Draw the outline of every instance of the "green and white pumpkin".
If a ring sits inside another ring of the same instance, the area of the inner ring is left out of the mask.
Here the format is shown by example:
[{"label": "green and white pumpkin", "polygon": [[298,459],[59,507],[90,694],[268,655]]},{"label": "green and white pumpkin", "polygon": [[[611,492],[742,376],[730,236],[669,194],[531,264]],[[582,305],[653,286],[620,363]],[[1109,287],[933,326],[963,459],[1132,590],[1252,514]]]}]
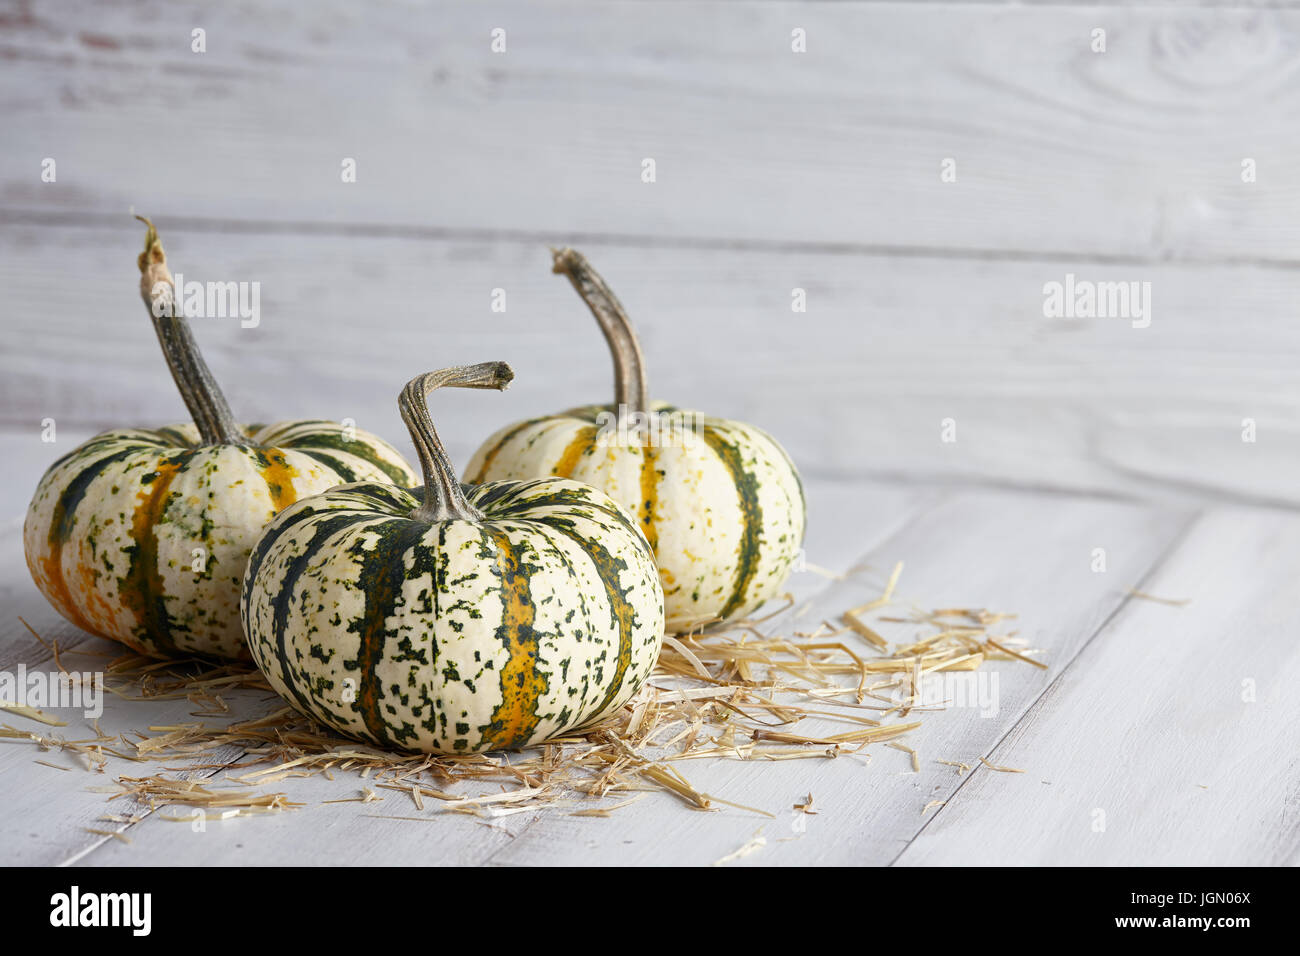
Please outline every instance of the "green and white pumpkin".
[{"label": "green and white pumpkin", "polygon": [[614,405],[590,405],[508,426],[490,437],[473,457],[465,473],[468,482],[560,476],[579,480],[602,489],[632,513],[654,549],[664,588],[668,631],[681,631],[743,617],[779,592],[798,556],[803,540],[806,512],[801,480],[789,456],[773,438],[757,427],[649,401],[641,349],[623,307],[585,258],[569,248],[555,252],[554,271],[566,275],[594,313],[614,357],[616,395]]},{"label": "green and white pumpkin", "polygon": [[432,372],[412,380],[403,391],[399,405],[419,452],[425,482],[422,494],[375,483],[348,484],[296,503],[277,516],[255,548],[247,569],[242,610],[253,656],[272,686],[299,711],[344,734],[386,748],[448,755],[524,746],[597,722],[625,704],[649,676],[657,659],[663,635],[663,597],[650,546],[628,515],[610,498],[591,486],[560,478],[461,486],[444,453],[427,411],[427,392],[445,386],[503,389],[514,375],[503,362]]},{"label": "green and white pumpkin", "polygon": [[42,477],[29,507],[24,528],[24,551],[35,584],[58,611],[74,625],[150,656],[248,657],[238,612],[243,575],[252,546],[273,515],[295,501],[347,481],[368,480],[414,484],[417,478],[393,446],[372,435],[329,421],[288,421],[270,425],[237,425],[183,318],[167,307],[172,281],[156,231],[150,223],[145,251],[139,258],[142,291],[169,366],[194,422],[157,428],[117,429],[98,435],[56,461]]}]

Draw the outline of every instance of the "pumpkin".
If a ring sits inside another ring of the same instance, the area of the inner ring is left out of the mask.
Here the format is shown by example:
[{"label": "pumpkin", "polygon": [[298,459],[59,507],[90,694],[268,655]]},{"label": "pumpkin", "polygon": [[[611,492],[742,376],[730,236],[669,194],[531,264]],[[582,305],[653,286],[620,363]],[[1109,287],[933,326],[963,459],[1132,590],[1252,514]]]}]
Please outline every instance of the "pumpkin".
[{"label": "pumpkin", "polygon": [[290,506],[272,522],[252,553],[245,580],[242,613],[253,656],[272,686],[299,711],[344,734],[385,748],[456,755],[528,745],[598,721],[623,706],[643,683],[655,665],[663,635],[663,597],[650,546],[628,514],[603,492],[578,482],[556,477],[461,487],[427,413],[427,393],[442,386],[505,389],[514,373],[502,362],[428,372],[408,383],[398,403],[415,443],[425,478],[422,492],[363,482],[338,487]]},{"label": "pumpkin", "polygon": [[567,276],[595,316],[611,350],[615,372],[615,404],[591,405],[507,426],[489,438],[469,462],[465,479],[474,482],[554,476],[570,477],[599,487],[631,512],[653,546],[664,586],[668,630],[678,631],[743,617],[779,592],[800,552],[807,512],[800,478],[789,456],[773,438],[754,426],[686,411],[663,402],[649,402],[645,366],[637,337],[620,302],[583,256],[568,248],[554,251],[554,271]]},{"label": "pumpkin", "polygon": [[156,230],[149,222],[145,250],[140,256],[141,289],[166,360],[194,423],[154,428],[124,428],[101,433],[57,460],[41,478],[26,516],[23,545],[33,581],[52,605],[74,625],[150,656],[248,657],[238,614],[242,580],[250,549],[271,517],[293,501],[341,483],[364,479],[414,484],[416,477],[394,448],[377,437],[328,421],[289,421],[268,425],[238,425],[199,351],[183,315],[173,315],[174,286]]}]

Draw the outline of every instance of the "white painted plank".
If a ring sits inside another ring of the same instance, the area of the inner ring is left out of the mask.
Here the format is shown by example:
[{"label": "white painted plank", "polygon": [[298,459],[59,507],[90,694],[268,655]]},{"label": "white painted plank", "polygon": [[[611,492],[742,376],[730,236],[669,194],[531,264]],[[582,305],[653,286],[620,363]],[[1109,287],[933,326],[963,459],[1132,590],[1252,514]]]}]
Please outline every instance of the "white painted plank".
[{"label": "white painted plank", "polygon": [[[109,785],[119,775],[139,776],[157,771],[159,764],[142,764],[111,758],[104,772],[97,771],[73,752],[54,747],[42,749],[28,740],[0,739],[0,797],[5,809],[5,827],[0,828],[0,857],[9,865],[53,865],[81,859],[103,843],[117,840],[88,830],[128,832],[129,825],[101,820],[104,815],[148,814],[150,809],[132,800],[110,798],[89,788]],[[56,646],[63,666],[71,672],[96,675],[102,685],[104,666],[125,649],[86,634],[64,620],[37,591],[25,566],[19,521],[7,519],[0,541],[0,668],[14,679],[35,673],[58,674],[52,652]],[[110,736],[142,731],[149,726],[193,722],[193,706],[186,701],[125,702],[104,691],[99,727]],[[84,708],[39,707],[67,725],[54,727],[7,711],[0,711],[0,723],[50,739],[87,740],[96,735]],[[0,505],[6,518],[16,512],[15,497],[26,497],[27,473],[36,460],[27,450],[11,440],[0,442],[0,457],[17,480],[0,487]],[[249,716],[282,706],[265,695],[245,695],[244,705]],[[223,749],[204,756],[204,761],[237,758],[239,751]],[[181,769],[172,776],[207,776],[211,771],[188,772]],[[182,769],[192,762],[178,759],[168,766]],[[108,745],[129,752],[130,748],[119,740]],[[62,771],[35,761],[67,768]]]},{"label": "white painted plank", "polygon": [[1011,732],[989,759],[995,764],[1025,769],[1024,775],[978,771],[901,856],[901,864],[1158,865],[1197,866],[1300,864],[1300,708],[1294,689],[1300,681],[1300,656],[1294,625],[1300,606],[1295,584],[1300,575],[1300,518],[1269,511],[1225,509],[1207,513],[1145,588],[1157,596],[1192,599],[1186,607],[1131,601]]},{"label": "white painted plank", "polygon": [[[680,404],[754,422],[779,437],[807,474],[933,481],[960,479],[1189,499],[1227,494],[1291,504],[1300,501],[1288,464],[1300,457],[1300,328],[1290,317],[1300,291],[1300,272],[1240,266],[1150,266],[1133,275],[1152,283],[1152,322],[1144,329],[1122,319],[1044,319],[1042,287],[1077,268],[1081,277],[1105,278],[1082,264],[904,259],[594,246],[586,249],[615,286],[642,331],[654,394]],[[193,277],[262,283],[261,323],[245,330],[234,319],[200,319],[197,333],[237,412],[246,418],[347,417],[409,449],[394,401],[400,386],[415,373],[454,362],[506,359],[519,375],[505,395],[447,392],[433,410],[454,461],[465,461],[479,442],[506,422],[608,396],[611,376],[603,341],[567,283],[551,274],[546,249],[533,243],[215,234],[168,228],[162,225],[175,268]],[[0,279],[11,303],[4,320],[12,347],[0,354],[0,416],[38,441],[43,418],[82,428],[175,420],[184,415],[133,285],[139,225],[124,217],[117,228],[0,228]],[[793,287],[808,289],[808,313],[790,312]],[[507,292],[507,312],[489,310],[495,287]],[[944,418],[955,419],[957,442],[941,441]],[[1242,442],[1244,419],[1256,422],[1257,442]]]},{"label": "white painted plank", "polygon": [[[256,789],[260,792],[282,792],[306,806],[277,814],[209,821],[202,828],[152,815],[127,829],[130,844],[109,839],[75,861],[78,865],[107,867],[161,864],[172,866],[465,866],[482,864],[526,827],[529,817],[523,814],[485,821],[460,813],[438,812],[441,802],[426,796],[421,812],[408,794],[374,788],[374,780],[362,780],[355,772],[333,772],[333,781],[322,777],[294,778]],[[370,788],[379,798],[373,802],[347,802],[363,796],[362,787]],[[188,817],[192,812],[184,806],[163,810],[166,815]],[[223,774],[216,774],[211,785],[220,787]],[[461,785],[439,789],[466,790]]]},{"label": "white painted plank", "polygon": [[[693,812],[665,797],[645,800],[598,821],[560,816],[544,816],[490,859],[496,865],[579,864],[709,864],[744,846],[761,828],[767,846],[734,865],[888,864],[923,825],[926,803],[949,798],[963,780],[939,759],[974,763],[995,744],[1069,663],[1187,524],[1185,515],[1132,506],[1049,496],[972,492],[954,496],[871,549],[866,561],[879,571],[857,575],[821,596],[804,619],[810,624],[879,595],[882,577],[897,559],[906,562],[897,594],[904,607],[911,600],[925,607],[980,607],[1020,613],[1016,624],[1052,668],[1046,673],[1023,664],[991,663],[986,674],[997,673],[997,713],[966,706],[921,716],[922,726],[903,740],[918,751],[922,771],[914,774],[907,755],[882,745],[868,746],[869,762],[860,756],[761,764],[696,760],[675,765],[698,790],[774,814],[770,820],[725,807],[718,813]],[[1102,575],[1089,570],[1093,547],[1108,548],[1108,571]],[[810,818],[791,809],[811,791],[818,814]],[[1044,744],[1059,747],[1078,730],[1066,727]]]},{"label": "white painted plank", "polygon": [[[44,751],[29,741],[0,739],[0,795],[4,800],[6,825],[0,832],[0,857],[11,865],[50,865],[86,850],[108,838],[88,833],[85,828],[116,830],[120,827],[96,819],[106,813],[131,812],[128,802],[107,808],[104,795],[88,793],[87,787],[107,784],[106,774],[93,773],[76,755],[55,748]],[[74,672],[101,672],[112,654],[108,643],[95,640],[64,621],[37,593],[24,566],[19,532],[11,529],[0,537],[0,572],[3,582],[5,615],[0,621],[0,669],[14,680],[26,673],[57,673],[50,649],[30,634],[21,621],[25,620],[49,646],[56,643],[64,666]],[[41,707],[44,712],[69,724],[60,728],[0,710],[0,723],[49,738],[86,739],[96,735],[81,711]],[[107,700],[101,725],[109,735],[132,729],[114,720]],[[156,713],[174,716],[178,708],[159,708]],[[69,769],[63,771],[37,763],[37,759]],[[108,651],[110,657],[87,656]]]},{"label": "white painted plank", "polygon": [[[555,0],[416,8],[404,3],[313,6],[104,5],[81,1],[39,6],[8,20],[0,44],[7,123],[0,178],[4,203],[33,212],[120,213],[132,204],[163,214],[242,220],[592,234],[751,242],[788,241],[858,248],[1054,251],[1098,257],[1294,259],[1300,231],[1299,88],[1290,81],[1300,19],[1294,11],[896,4],[701,3],[593,5]],[[340,182],[343,157],[358,161],[357,183]],[[191,30],[207,30],[207,53],[191,52]],[[56,184],[39,179],[46,156],[58,161]],[[493,54],[490,31],[505,29],[508,52]],[[794,28],[807,30],[807,53],[790,51]],[[957,182],[940,181],[940,162],[957,160]],[[1241,161],[1256,160],[1258,181],[1242,183]],[[657,182],[641,182],[641,162],[656,159]],[[1093,29],[1107,30],[1106,53],[1091,50]]]}]

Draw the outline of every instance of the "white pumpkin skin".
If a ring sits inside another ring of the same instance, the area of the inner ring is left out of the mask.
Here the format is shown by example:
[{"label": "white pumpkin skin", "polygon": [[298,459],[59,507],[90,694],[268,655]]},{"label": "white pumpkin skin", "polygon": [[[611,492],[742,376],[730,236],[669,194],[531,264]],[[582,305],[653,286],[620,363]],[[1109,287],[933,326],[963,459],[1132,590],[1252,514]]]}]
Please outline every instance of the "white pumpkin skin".
[{"label": "white pumpkin skin", "polygon": [[571,480],[551,479],[519,483],[503,482],[462,489],[483,519],[426,520],[412,515],[421,494],[369,482],[342,486],[287,508],[268,528],[248,564],[242,611],[253,657],[274,688],[301,712],[346,735],[389,749],[456,754],[525,746],[595,722],[622,707],[648,677],[658,656],[663,632],[663,597],[650,548],[627,514],[597,490]]},{"label": "white pumpkin skin", "polygon": [[658,401],[650,407],[662,425],[641,438],[605,425],[617,415],[615,406],[588,406],[506,427],[485,441],[464,472],[469,483],[555,476],[573,478],[599,488],[627,508],[654,548],[665,594],[666,626],[670,632],[682,632],[709,622],[741,619],[779,592],[797,558],[804,536],[806,511],[801,482],[791,459],[774,439],[753,426],[683,411]]},{"label": "white pumpkin skin", "polygon": [[243,428],[249,443],[201,445],[198,430],[190,423],[155,429],[120,429],[100,434],[54,463],[41,480],[26,515],[23,546],[34,582],[51,604],[74,625],[153,657],[198,656],[232,659],[248,658],[239,615],[241,585],[250,550],[269,520],[286,505],[344,482],[371,480],[418,484],[418,479],[393,446],[370,434],[325,421],[291,421]]}]

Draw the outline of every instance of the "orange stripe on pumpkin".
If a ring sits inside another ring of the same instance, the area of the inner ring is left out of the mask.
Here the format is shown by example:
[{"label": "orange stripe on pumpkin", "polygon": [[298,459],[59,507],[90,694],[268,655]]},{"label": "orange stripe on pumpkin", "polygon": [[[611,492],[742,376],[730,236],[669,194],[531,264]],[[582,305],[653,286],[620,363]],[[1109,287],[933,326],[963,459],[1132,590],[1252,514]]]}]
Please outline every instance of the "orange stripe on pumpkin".
[{"label": "orange stripe on pumpkin", "polygon": [[579,460],[587,451],[597,436],[597,427],[593,425],[580,428],[571,440],[553,469],[553,473],[558,476],[567,478],[571,476]]},{"label": "orange stripe on pumpkin", "polygon": [[79,606],[75,603],[64,576],[62,566],[62,544],[52,541],[47,544],[48,549],[39,558],[40,570],[48,587],[44,594],[62,615],[78,628],[99,636],[106,636],[103,631],[96,627],[82,612]]},{"label": "orange stripe on pumpkin", "polygon": [[657,554],[658,548],[658,535],[655,523],[658,503],[658,485],[657,452],[653,444],[648,439],[643,450],[643,458],[640,475],[640,506],[639,510],[640,524],[652,550]]},{"label": "orange stripe on pumpkin", "polygon": [[170,620],[167,612],[165,588],[159,568],[159,545],[157,529],[171,497],[170,487],[177,472],[194,455],[191,451],[176,458],[161,461],[153,473],[155,477],[138,493],[138,504],[133,514],[130,536],[136,547],[127,574],[118,585],[123,605],[135,615],[137,623],[136,640],[149,643],[150,651],[176,651],[176,646],[170,631]]},{"label": "orange stripe on pumpkin", "polygon": [[270,492],[273,508],[277,514],[282,510],[295,502],[297,498],[292,479],[300,474],[298,470],[287,462],[281,449],[272,447],[263,449],[262,453],[268,463],[260,470]]},{"label": "orange stripe on pumpkin", "polygon": [[484,729],[484,740],[493,749],[524,744],[539,724],[537,712],[538,701],[548,688],[547,677],[538,671],[539,640],[533,628],[535,614],[529,584],[529,569],[522,565],[514,546],[504,532],[492,530],[490,534],[497,547],[497,571],[501,584],[502,620],[497,633],[508,650],[509,658],[501,670],[500,683],[502,702],[494,709],[490,724]]}]

